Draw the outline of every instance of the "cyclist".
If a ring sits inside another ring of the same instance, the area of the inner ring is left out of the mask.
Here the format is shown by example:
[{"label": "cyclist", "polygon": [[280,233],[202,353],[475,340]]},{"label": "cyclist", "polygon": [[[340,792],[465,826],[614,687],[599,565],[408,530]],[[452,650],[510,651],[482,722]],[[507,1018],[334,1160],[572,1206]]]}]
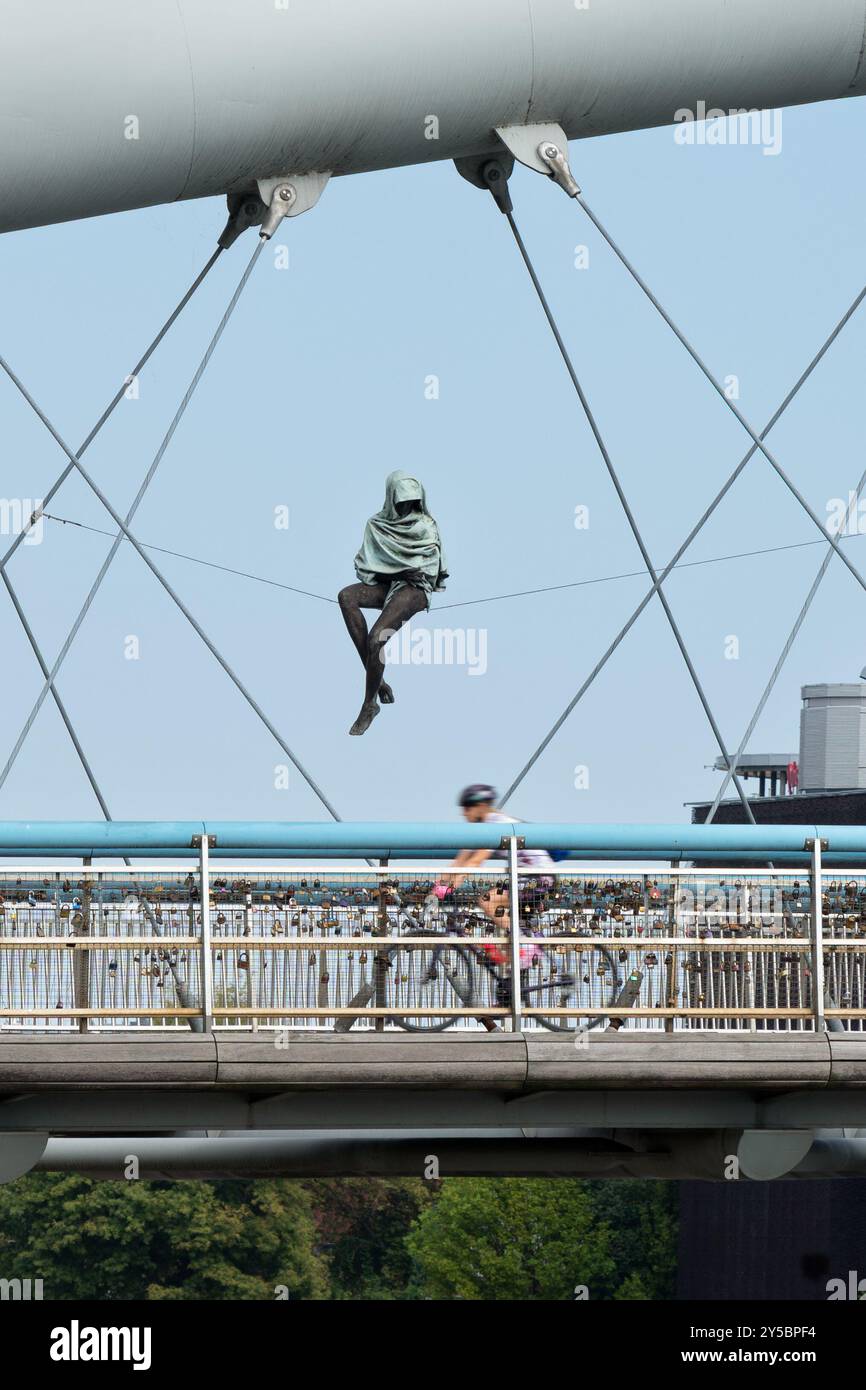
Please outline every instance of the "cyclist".
[{"label": "cyclist", "polygon": [[[519,878],[518,885],[522,900],[537,903],[554,887],[554,862],[547,850],[519,848],[517,852],[518,869],[532,871],[531,875]],[[458,802],[465,820],[470,824],[511,823],[515,819],[496,809],[497,791],[488,784],[472,784],[461,792]],[[443,897],[449,888],[457,890],[471,871],[489,859],[508,859],[508,850],[461,850],[451,865],[461,872],[447,875],[447,881],[437,886],[438,896]],[[505,883],[493,887],[478,898],[478,905],[487,916],[506,932],[510,932],[509,889]],[[507,958],[497,946],[484,948],[498,964],[507,964]],[[521,952],[528,957],[532,952]]]},{"label": "cyclist", "polygon": [[[518,877],[518,890],[521,902],[540,906],[555,884],[555,859],[547,850],[517,848],[517,869],[531,872]],[[462,791],[457,801],[468,823],[513,824],[515,819],[496,808],[497,792],[490,784],[473,784]],[[507,849],[461,850],[452,862],[451,869],[433,889],[440,901],[460,887],[473,868],[477,868],[490,858],[508,859]],[[498,933],[510,934],[509,887],[501,883],[478,898],[478,905],[487,917],[496,923]],[[615,1003],[629,1008],[638,1001],[644,971],[634,969]],[[510,967],[510,957],[497,946],[480,947],[500,966]],[[520,945],[521,992],[524,972],[533,962],[535,949]],[[610,1017],[607,1032],[615,1032],[622,1028],[626,1020],[622,1017]],[[499,1031],[492,1017],[478,1015],[480,1022],[490,1031]],[[508,1003],[508,988],[501,992],[497,988],[497,1003]]]}]

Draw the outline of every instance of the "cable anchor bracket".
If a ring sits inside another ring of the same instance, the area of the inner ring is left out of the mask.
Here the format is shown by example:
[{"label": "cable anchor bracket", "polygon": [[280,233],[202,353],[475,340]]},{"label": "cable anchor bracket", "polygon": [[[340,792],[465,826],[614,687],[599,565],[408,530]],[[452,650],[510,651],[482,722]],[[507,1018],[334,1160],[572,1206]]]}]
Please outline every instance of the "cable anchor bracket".
[{"label": "cable anchor bracket", "polygon": [[263,240],[269,240],[285,218],[298,216],[314,207],[319,200],[330,178],[330,172],[283,176],[257,180],[259,194],[267,210],[262,223],[260,234]]},{"label": "cable anchor bracket", "polygon": [[513,157],[530,169],[546,175],[555,181],[570,198],[578,198],[581,190],[572,174],[568,159],[568,140],[562,127],[554,123],[537,124],[496,127],[496,133]]},{"label": "cable anchor bracket", "polygon": [[508,184],[514,165],[514,157],[504,151],[494,152],[473,156],[459,157],[454,162],[458,173],[476,188],[489,190],[500,211],[506,215],[514,211]]},{"label": "cable anchor bracket", "polygon": [[483,166],[480,171],[484,184],[489,190],[500,211],[505,215],[514,211],[508,181],[512,170],[507,168],[503,160],[495,158],[487,161]]},{"label": "cable anchor bracket", "polygon": [[571,198],[576,198],[580,196],[581,190],[572,174],[566,153],[555,142],[542,142],[538,148],[538,153],[542,160],[547,164],[550,171],[550,176],[566,193]]},{"label": "cable anchor bracket", "polygon": [[218,240],[218,246],[224,251],[229,249],[242,234],[246,230],[263,222],[268,210],[266,206],[257,194],[248,193],[246,194],[228,194],[227,202],[229,216],[225,227]]}]

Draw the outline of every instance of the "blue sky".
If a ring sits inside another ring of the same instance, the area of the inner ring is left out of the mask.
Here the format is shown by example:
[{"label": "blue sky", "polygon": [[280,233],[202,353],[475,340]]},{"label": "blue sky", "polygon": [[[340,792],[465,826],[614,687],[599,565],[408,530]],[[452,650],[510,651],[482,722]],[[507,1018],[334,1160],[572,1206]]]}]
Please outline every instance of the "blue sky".
[{"label": "blue sky", "polygon": [[[287,225],[266,251],[134,523],[139,539],[328,596],[353,579],[352,559],[389,470],[403,468],[422,478],[445,541],[452,576],[441,604],[640,571],[639,555],[509,233],[491,201],[444,164],[333,180],[317,209]],[[642,577],[465,607],[420,619],[419,626],[466,626],[486,632],[487,672],[478,677],[457,666],[401,666],[393,672],[397,699],[362,740],[346,737],[361,700],[361,668],[334,605],[158,554],[153,557],[346,819],[449,818],[465,781],[510,782],[647,588]],[[571,164],[588,200],[720,377],[739,377],[741,410],[760,429],[863,284],[862,102],[785,111],[781,153],[769,158],[759,146],[678,146],[670,128],[572,144]],[[294,769],[284,789],[275,770],[286,759],[127,544],[123,546],[57,682],[115,818],[317,819],[323,811]],[[653,557],[661,567],[750,443],[576,206],[540,177],[518,169],[511,182],[517,217]],[[4,309],[0,349],[69,442],[77,446],[208,254],[225,220],[217,199],[7,235],[0,243]],[[633,821],[687,819],[683,803],[714,793],[716,747],[658,603],[652,605],[510,805],[530,820]],[[726,739],[735,748],[824,552],[815,546],[681,571],[667,591]],[[141,378],[139,400],[124,400],[88,455],[91,471],[119,510],[129,505],[255,244],[250,232],[221,261]],[[863,307],[772,436],[772,448],[819,514],[856,484],[862,470]],[[795,751],[802,683],[855,679],[866,662],[862,590],[835,561],[752,742],[752,751]],[[20,548],[9,571],[48,657],[52,660],[111,542],[101,535],[47,521],[42,545]],[[3,819],[99,817],[55,709],[47,702],[0,798]],[[692,560],[813,540],[818,535],[764,460],[756,458],[693,548]],[[1,381],[0,496],[41,497],[65,459],[8,381]],[[42,682],[7,598],[1,593],[3,763]],[[95,527],[112,525],[80,480],[69,480],[48,510]],[[866,570],[866,544],[850,540],[850,556]],[[574,528],[575,506],[589,507],[589,529]],[[277,243],[289,245],[289,270],[276,268]],[[575,247],[587,245],[589,269],[575,269]],[[277,506],[289,507],[289,530],[274,527]],[[588,767],[589,787],[575,789],[575,767]],[[739,660],[725,659],[728,637],[739,639]],[[439,399],[425,398],[428,377],[439,377]],[[127,637],[139,639],[139,659],[126,659]]]}]

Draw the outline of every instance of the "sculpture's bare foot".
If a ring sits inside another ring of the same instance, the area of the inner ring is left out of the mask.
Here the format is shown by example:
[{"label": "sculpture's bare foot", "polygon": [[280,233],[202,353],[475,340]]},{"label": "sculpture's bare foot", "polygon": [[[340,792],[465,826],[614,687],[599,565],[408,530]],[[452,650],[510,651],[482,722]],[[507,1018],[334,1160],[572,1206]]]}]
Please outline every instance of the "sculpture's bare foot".
[{"label": "sculpture's bare foot", "polygon": [[364,734],[380,711],[378,702],[375,699],[364,703],[358,717],[350,729],[348,733],[352,736],[359,736]]},{"label": "sculpture's bare foot", "polygon": [[378,697],[381,704],[391,704],[395,703],[395,699],[393,691],[391,687],[387,682],[383,681],[380,685],[378,693]]}]

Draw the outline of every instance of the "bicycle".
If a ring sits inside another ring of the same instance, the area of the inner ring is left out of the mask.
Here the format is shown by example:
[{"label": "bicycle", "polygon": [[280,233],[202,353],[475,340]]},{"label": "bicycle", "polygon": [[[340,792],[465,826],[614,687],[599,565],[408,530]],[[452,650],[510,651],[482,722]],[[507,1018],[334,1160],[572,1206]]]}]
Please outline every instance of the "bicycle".
[{"label": "bicycle", "polygon": [[[410,984],[405,1004],[426,1008],[478,1009],[477,1018],[489,1017],[484,1008],[512,1008],[512,975],[482,947],[467,939],[467,933],[478,926],[489,927],[491,922],[479,908],[446,908],[444,928],[434,924],[443,912],[436,897],[426,899],[420,923],[398,900],[397,927],[402,941],[376,950],[373,976],[362,984],[348,1006],[362,1011],[376,995],[376,979],[393,970],[400,952],[406,952],[410,966],[398,983]],[[616,1015],[635,1004],[644,974],[635,968],[625,977],[620,961],[604,945],[580,946],[580,933],[573,931],[574,947],[547,947],[543,937],[526,933],[531,921],[521,928],[521,957],[526,963],[520,971],[521,1002],[528,1007],[542,1007],[545,1001],[551,1010],[577,1008],[584,1004],[606,1011],[581,1020],[542,1013],[533,1015],[541,1027],[556,1033],[589,1032],[605,1023],[617,1029],[624,1022]],[[432,1014],[413,1018],[396,1013],[389,1020],[408,1033],[442,1032],[458,1023],[461,1016]],[[577,954],[576,969],[560,969],[560,950]],[[358,1015],[338,1019],[335,1032],[349,1032]],[[412,937],[441,938],[441,944],[412,946]],[[534,912],[537,930],[542,913]]]}]

